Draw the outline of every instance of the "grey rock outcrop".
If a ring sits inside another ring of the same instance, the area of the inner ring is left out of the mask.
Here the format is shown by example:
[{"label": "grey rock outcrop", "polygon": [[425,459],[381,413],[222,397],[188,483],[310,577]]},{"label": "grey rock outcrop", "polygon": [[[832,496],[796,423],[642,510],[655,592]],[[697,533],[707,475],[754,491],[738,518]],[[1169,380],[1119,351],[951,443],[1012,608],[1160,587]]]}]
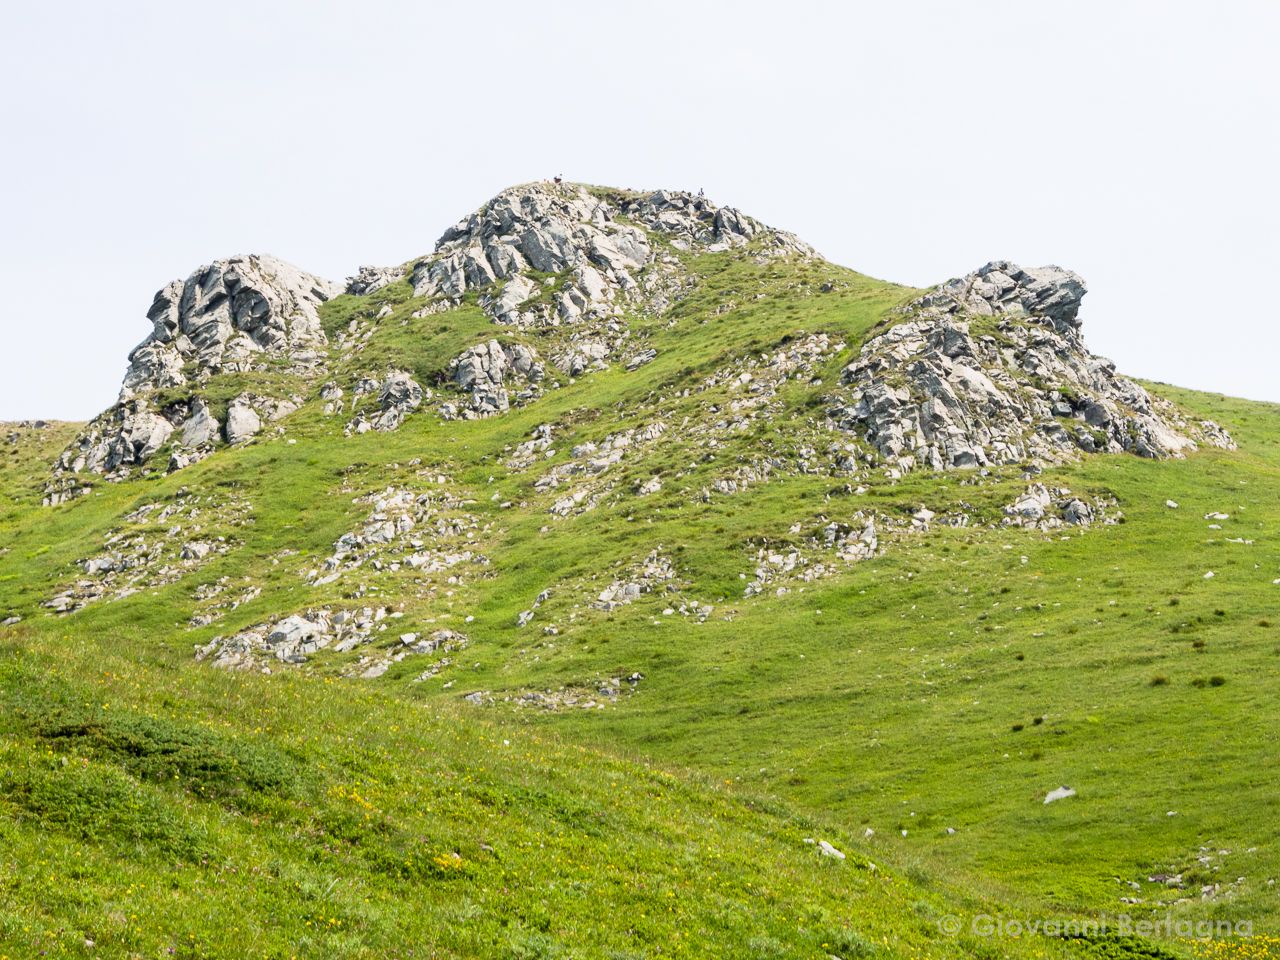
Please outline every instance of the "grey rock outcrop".
[{"label": "grey rock outcrop", "polygon": [[[688,285],[679,258],[652,241],[651,234],[667,235],[675,249],[716,251],[753,244],[765,255],[814,255],[812,250],[793,236],[766,226],[730,208],[723,208],[690,193],[664,191],[648,194],[590,191],[580,185],[532,183],[510,188],[445,232],[432,255],[415,262],[407,274],[415,295],[433,300],[418,313],[425,315],[441,304],[456,305],[467,292],[478,292],[480,307],[497,323],[528,329],[568,328],[571,342],[588,336],[611,354],[628,332],[620,319],[627,310],[662,310]],[[364,267],[347,285],[350,293],[368,294],[406,275],[404,269]]]},{"label": "grey rock outcrop", "polygon": [[173,432],[173,427],[167,420],[149,413],[142,412],[126,418],[122,426],[120,437],[122,462],[142,462],[147,460],[166,442]]},{"label": "grey rock outcrop", "polygon": [[402,278],[404,274],[403,268],[395,267],[380,268],[373,266],[362,266],[358,269],[357,276],[347,278],[347,292],[357,295],[366,295],[374,292]]},{"label": "grey rock outcrop", "polygon": [[453,382],[459,389],[469,393],[469,407],[459,412],[462,417],[487,416],[506,411],[511,406],[506,384],[514,380],[534,385],[543,379],[544,371],[535,351],[523,345],[490,340],[485,343],[470,348],[452,361],[450,371]]},{"label": "grey rock outcrop", "polygon": [[243,443],[255,436],[262,430],[262,423],[258,413],[245,397],[237,397],[228,407],[225,430],[227,442],[233,445]]},{"label": "grey rock outcrop", "polygon": [[769,227],[731,207],[718,207],[703,197],[680,191],[659,191],[629,199],[620,205],[620,214],[648,229],[670,235],[674,246],[681,248],[703,247],[712,253],[747,244],[758,239],[767,253],[815,256],[815,250],[792,234]]},{"label": "grey rock outcrop", "polygon": [[611,611],[635,601],[643,595],[654,591],[664,585],[674,592],[677,575],[672,561],[655,549],[624,578],[615,580],[598,595],[592,606],[605,611]]},{"label": "grey rock outcrop", "polygon": [[380,413],[374,421],[374,428],[385,431],[396,429],[410,413],[418,409],[424,399],[424,390],[406,371],[390,371],[381,385],[379,392]]},{"label": "grey rock outcrop", "polygon": [[[94,420],[59,458],[47,500],[55,504],[63,499],[57,488],[71,473],[100,473],[113,480],[151,459],[171,438],[188,450],[176,452],[169,462],[174,469],[186,465],[211,448],[222,429],[230,442],[239,442],[261,430],[261,415],[273,420],[297,408],[293,400],[254,397],[253,404],[234,402],[224,429],[198,394],[209,378],[220,373],[252,371],[263,367],[307,374],[322,364],[326,342],[318,311],[318,306],[343,288],[267,255],[248,255],[215,261],[194,271],[188,278],[171,282],[157,293],[147,314],[152,329],[148,337],[132,352],[117,403]],[[191,401],[165,401],[157,392],[186,387],[195,398]]]},{"label": "grey rock outcrop", "polygon": [[[507,189],[476,213],[454,225],[440,238],[435,255],[416,264],[409,279],[417,296],[457,298],[469,290],[490,288],[480,303],[496,322],[521,326],[544,326],[596,321],[616,314],[620,300],[639,290],[635,273],[655,259],[646,233],[638,227],[616,221],[613,207],[580,187],[531,185]],[[556,291],[542,298],[543,283],[530,273],[567,275]]]},{"label": "grey rock outcrop", "polygon": [[195,650],[196,659],[210,662],[214,667],[231,670],[258,670],[270,674],[273,665],[303,665],[315,652],[332,646],[337,652],[345,652],[370,641],[388,612],[383,608],[364,608],[356,611],[320,609],[288,616],[273,624],[258,626],[229,637],[218,636]]},{"label": "grey rock outcrop", "polygon": [[1088,527],[1096,521],[1112,525],[1123,517],[1116,508],[1116,501],[1109,497],[1099,497],[1090,502],[1073,495],[1070,489],[1063,487],[1051,489],[1040,483],[1033,483],[1016,500],[1005,506],[1002,525],[1050,530],[1065,526]]},{"label": "grey rock outcrop", "polygon": [[572,377],[577,377],[590,370],[606,368],[611,349],[606,341],[585,339],[577,342],[553,359],[557,368]]},{"label": "grey rock outcrop", "polygon": [[325,403],[324,410],[325,415],[333,415],[341,410],[344,391],[336,382],[330,381],[322,386],[320,393],[320,399]]},{"label": "grey rock outcrop", "polygon": [[836,395],[831,413],[838,426],[860,433],[880,456],[897,468],[961,469],[1016,462],[1061,462],[1081,452],[1130,452],[1147,457],[1180,456],[1196,447],[1195,439],[1221,446],[1231,440],[1215,423],[1189,424],[1172,405],[1151,397],[1139,384],[1117,375],[1112,362],[1090,354],[1080,334],[1079,306],[1086,287],[1079,276],[1055,266],[1028,270],[1001,260],[941,286],[908,305],[888,329],[870,338],[842,376],[846,388]]},{"label": "grey rock outcrop", "polygon": [[122,402],[145,390],[180,385],[186,381],[183,371],[188,364],[194,365],[196,381],[216,372],[254,370],[265,356],[283,357],[292,365],[305,368],[318,362],[326,340],[317,310],[320,304],[343,290],[340,285],[321,279],[269,255],[248,255],[215,261],[194,271],[185,281],[175,280],[158,291],[147,314],[153,328],[151,335],[133,351],[121,395]]},{"label": "grey rock outcrop", "polygon": [[[354,389],[356,397],[376,392],[378,396],[378,409],[371,419],[362,412],[346,426],[348,433],[364,433],[370,430],[391,431],[399,428],[407,416],[416,411],[430,394],[415,381],[409,373],[401,370],[390,370],[382,381],[369,378],[361,380]],[[326,411],[336,410],[343,392],[334,385],[326,385],[322,392],[322,398],[329,400]]]},{"label": "grey rock outcrop", "polygon": [[82,436],[61,455],[56,468],[58,472],[88,472],[113,474],[125,468],[146,462],[169,440],[175,430],[173,424],[165,418],[132,403],[114,408],[94,421]]},{"label": "grey rock outcrop", "polygon": [[1080,329],[1078,314],[1081,300],[1087,291],[1084,280],[1075,273],[1053,265],[1036,268],[1023,268],[1006,261],[995,261],[964,277],[948,281],[916,301],[920,310],[949,314],[1028,316],[1042,317],[1065,335]]}]

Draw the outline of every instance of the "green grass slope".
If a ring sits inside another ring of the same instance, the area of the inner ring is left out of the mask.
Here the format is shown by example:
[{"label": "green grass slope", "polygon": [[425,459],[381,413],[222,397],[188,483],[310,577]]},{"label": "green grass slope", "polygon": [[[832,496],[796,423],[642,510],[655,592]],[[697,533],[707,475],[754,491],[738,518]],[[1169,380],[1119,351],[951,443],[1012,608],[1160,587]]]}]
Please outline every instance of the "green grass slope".
[{"label": "green grass slope", "polygon": [[803,839],[816,833],[848,847],[850,840],[781,807],[727,794],[705,783],[465,713],[455,705],[413,703],[368,685],[335,686],[294,676],[230,676],[162,657],[137,657],[137,635],[37,638],[23,631],[7,637],[0,658],[0,954],[11,956],[275,957],[810,956],[818,954],[964,956],[964,942],[939,937],[935,919],[956,910],[954,903],[855,856],[841,863],[821,856]]},{"label": "green grass slope", "polygon": [[[0,616],[23,617],[0,637],[0,956],[293,956],[1115,956],[1268,955],[1264,938],[1213,947],[1177,938],[980,937],[967,931],[975,915],[1250,920],[1257,932],[1277,931],[1280,861],[1272,737],[1280,597],[1280,426],[1275,407],[1157,387],[1158,393],[1231,429],[1241,448],[1166,462],[1099,456],[1045,473],[1045,482],[1116,499],[1126,522],[1050,533],[989,527],[1027,483],[1014,469],[983,476],[913,474],[860,492],[827,469],[785,467],[731,495],[715,485],[766,458],[818,465],[834,438],[823,426],[822,390],[885,312],[916,293],[821,262],[758,259],[740,252],[689,257],[698,285],[666,315],[634,323],[635,340],[659,351],[652,364],[588,374],[498,418],[450,423],[420,412],[393,433],[347,437],[314,399],[272,434],[179,471],[105,485],[63,508],[40,508],[40,480],[70,429],[22,441],[0,473]],[[300,668],[229,674],[193,660],[195,646],[303,610],[376,604],[397,614],[389,635],[452,628],[471,642],[431,677],[410,657],[373,680],[347,677],[364,650],[320,653]],[[445,574],[365,566],[319,587],[308,576],[371,511],[358,499],[392,485],[450,491],[479,560]],[[118,534],[148,530],[138,507],[181,503],[205,497],[201,536],[227,544],[205,562],[61,617],[40,606],[81,577],[77,564]],[[423,318],[401,284],[325,305],[330,332],[392,306],[364,353],[333,359],[341,377],[401,366],[434,388],[450,356],[495,332],[473,306]],[[906,519],[921,507],[969,513],[971,525],[893,539],[882,556],[751,598],[743,594],[761,548],[801,547],[827,524],[867,509]],[[809,376],[782,382],[767,412],[736,429],[710,429],[738,408],[733,378],[756,358],[812,333],[848,345]],[[595,508],[561,517],[549,510],[564,493],[534,482],[572,459],[574,446],[658,422],[668,427],[660,442],[634,449],[594,486]],[[590,601],[655,549],[674,561],[676,586],[607,612]],[[644,679],[596,708],[544,709],[613,676]],[[511,457],[539,424],[555,425],[555,449],[530,468]],[[262,590],[196,627],[216,583]],[[825,838],[850,855],[844,862],[821,856],[805,838]],[[1046,806],[1044,792],[1065,783],[1078,795]],[[656,475],[662,490],[639,498],[635,486]],[[938,926],[950,914],[962,918],[959,937]],[[1178,888],[1147,877],[1181,874]]]}]

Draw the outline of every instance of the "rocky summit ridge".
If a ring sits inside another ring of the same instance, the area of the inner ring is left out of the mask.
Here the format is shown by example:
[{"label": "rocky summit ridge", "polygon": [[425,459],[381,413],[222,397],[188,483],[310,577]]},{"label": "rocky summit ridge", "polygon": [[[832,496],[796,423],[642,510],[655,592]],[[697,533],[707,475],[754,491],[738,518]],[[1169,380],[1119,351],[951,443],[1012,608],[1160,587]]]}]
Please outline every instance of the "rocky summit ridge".
[{"label": "rocky summit ridge", "polygon": [[1056,266],[1029,269],[997,260],[964,277],[951,280],[910,303],[864,343],[856,359],[845,368],[832,414],[842,427],[862,435],[877,454],[908,470],[917,465],[939,470],[1024,462],[1054,463],[1080,452],[1128,452],[1155,458],[1177,456],[1203,442],[1224,448],[1233,446],[1229,436],[1212,421],[1188,422],[1172,404],[1152,397],[1141,385],[1116,374],[1114,363],[1090,353],[1082,338],[1079,308],[1087,287],[1080,276]]},{"label": "rocky summit ridge", "polygon": [[[315,398],[330,416],[343,415],[346,434],[395,429],[409,416],[430,405],[444,419],[488,417],[534,399],[557,383],[620,361],[631,371],[652,360],[657,352],[637,338],[637,323],[660,319],[698,286],[690,256],[731,252],[765,264],[780,258],[818,259],[818,253],[796,237],[686,191],[633,192],[568,184],[532,183],[505,190],[443,233],[433,253],[394,267],[363,267],[343,286],[264,254],[216,260],[161,288],[146,314],[152,330],[132,353],[117,402],[90,423],[57,461],[46,499],[52,505],[86,492],[95,474],[114,481],[156,466],[176,471],[226,445],[247,442]],[[1054,463],[1084,452],[1129,452],[1148,457],[1178,456],[1202,442],[1229,447],[1231,437],[1210,421],[1194,423],[1089,352],[1079,331],[1083,279],[1059,267],[1025,268],[999,260],[941,285],[893,312],[868,335],[825,397],[828,430],[855,438],[861,459],[896,471],[965,469],[1020,462]],[[425,384],[394,364],[352,375],[353,366],[392,309],[389,303],[326,330],[322,307],[336,297],[367,298],[396,284],[414,302],[413,319],[478,307],[492,332],[451,359]]]}]

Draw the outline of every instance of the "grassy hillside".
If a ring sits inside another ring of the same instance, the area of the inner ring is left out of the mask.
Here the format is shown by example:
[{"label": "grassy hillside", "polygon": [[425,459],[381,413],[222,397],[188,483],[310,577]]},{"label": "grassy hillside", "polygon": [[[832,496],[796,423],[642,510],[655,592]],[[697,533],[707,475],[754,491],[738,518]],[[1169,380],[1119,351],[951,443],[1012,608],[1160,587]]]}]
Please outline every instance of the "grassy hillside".
[{"label": "grassy hillside", "polygon": [[[1002,897],[1074,911],[1125,910],[1121,897],[1141,897],[1143,910],[1186,897],[1175,909],[1194,916],[1275,920],[1280,856],[1272,744],[1274,678],[1280,663],[1280,554],[1272,532],[1280,523],[1280,470],[1273,407],[1178,393],[1179,401],[1231,423],[1244,444],[1242,452],[1201,454],[1184,463],[1101,457],[1053,475],[1074,490],[1109,490],[1123,506],[1126,523],[1067,534],[946,530],[798,596],[765,601],[751,618],[705,624],[692,644],[643,618],[604,625],[643,669],[654,663],[651,685],[623,710],[540,718],[595,743],[627,744],[642,754],[693,764],[753,790],[768,790],[806,807],[838,813],[845,828],[877,831],[862,850],[944,873],[987,878]],[[1039,798],[1062,783],[1080,791],[1071,801],[1044,807]],[[1190,892],[1170,892],[1146,877],[1181,873]],[[936,510],[949,494],[942,485],[919,497]],[[1232,516],[1213,531],[1204,514],[1220,511]]]},{"label": "grassy hillside", "polygon": [[[70,431],[23,432],[0,473],[0,615],[23,619],[0,633],[0,954],[68,956],[1115,956],[1268,955],[1265,938],[1214,947],[1178,939],[948,936],[941,918],[1118,916],[1250,920],[1258,933],[1277,932],[1280,860],[1272,736],[1280,596],[1280,425],[1274,407],[1156,387],[1162,395],[1231,429],[1241,449],[1161,462],[1102,455],[1047,472],[1040,481],[1115,502],[1125,522],[1044,533],[996,526],[1027,480],[1013,467],[984,476],[916,473],[862,488],[836,473],[821,398],[866,332],[914,292],[823,263],[720,253],[687,258],[698,285],[665,316],[635,323],[635,342],[658,350],[651,364],[588,374],[498,418],[448,423],[422,412],[393,433],[350,436],[312,400],[282,430],[179,471],[106,485],[62,508],[40,508],[40,479]],[[333,359],[342,378],[401,366],[435,387],[450,356],[494,331],[474,306],[414,319],[418,304],[400,283],[365,298],[342,296],[324,307],[330,333],[392,305],[363,353]],[[388,607],[375,643],[263,674],[221,672],[193,658],[195,647],[309,608]],[[472,557],[436,574],[375,560],[316,584],[337,539],[369,521],[372,495],[393,486],[442,498],[434,542]],[[162,558],[134,582],[63,617],[40,605],[83,578],[78,564],[121,536],[137,537]],[[819,554],[823,528],[870,510],[899,520],[876,559],[845,565]],[[466,646],[446,657],[405,656],[375,679],[358,678],[372,650],[391,659],[401,634],[465,633]],[[599,477],[572,472],[576,446],[663,424]],[[592,603],[612,582],[633,576],[656,550],[675,573],[634,602],[608,611]],[[810,553],[826,576],[774,578],[749,597],[761,550]],[[833,346],[809,370],[774,381],[760,357],[820,334]],[[969,525],[912,530],[909,519],[923,506]],[[206,559],[182,560],[180,546],[195,537],[219,545]],[[555,443],[529,455],[518,448],[546,423]],[[824,858],[806,838],[833,842],[849,859]],[[1078,795],[1046,806],[1044,793],[1063,784]],[[1181,874],[1178,888],[1147,877]],[[558,488],[537,482],[563,468]]]},{"label": "grassy hillside", "polygon": [[811,956],[824,949],[850,955],[962,956],[962,942],[940,940],[934,918],[954,911],[952,902],[855,856],[841,862],[822,857],[802,839],[816,834],[848,847],[851,839],[777,805],[732,796],[696,777],[683,777],[461,711],[455,704],[418,705],[369,685],[337,685],[290,676],[227,676],[153,652],[139,656],[139,635],[37,638],[24,631],[6,638],[0,665],[2,701],[0,949],[8,956],[357,957],[464,956]]}]

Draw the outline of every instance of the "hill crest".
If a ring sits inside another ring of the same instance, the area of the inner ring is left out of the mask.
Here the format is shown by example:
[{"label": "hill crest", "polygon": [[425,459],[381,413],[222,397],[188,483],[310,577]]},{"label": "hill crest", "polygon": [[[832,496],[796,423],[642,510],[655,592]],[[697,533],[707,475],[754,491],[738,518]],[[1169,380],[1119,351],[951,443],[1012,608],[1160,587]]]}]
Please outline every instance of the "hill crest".
[{"label": "hill crest", "polygon": [[[794,236],[688,191],[640,193],[572,184],[531,183],[506,189],[443,233],[433,253],[397,267],[363,267],[343,287],[264,254],[217,260],[160,289],[147,313],[153,332],[133,351],[118,401],[90,424],[58,461],[46,496],[50,505],[89,490],[92,475],[118,480],[161,459],[171,472],[200,460],[222,445],[246,443],[317,397],[331,417],[342,413],[347,434],[394,429],[427,402],[445,419],[488,417],[534,400],[557,384],[619,361],[634,370],[657,355],[640,328],[667,315],[697,284],[691,258],[708,255],[747,257],[761,268],[780,258],[818,259],[817,252]],[[832,425],[863,443],[867,460],[884,459],[896,470],[970,468],[1008,461],[1054,462],[1082,450],[1176,457],[1199,441],[1228,446],[1231,439],[1214,424],[1194,424],[1088,352],[1080,333],[1081,277],[1056,267],[1025,269],[1000,260],[908,303],[868,340],[827,398]],[[357,359],[393,310],[387,291],[414,302],[413,321],[472,307],[491,327],[421,380],[392,352],[377,369]],[[376,312],[347,308],[346,323],[321,321],[325,303],[368,299],[382,294]]]}]

